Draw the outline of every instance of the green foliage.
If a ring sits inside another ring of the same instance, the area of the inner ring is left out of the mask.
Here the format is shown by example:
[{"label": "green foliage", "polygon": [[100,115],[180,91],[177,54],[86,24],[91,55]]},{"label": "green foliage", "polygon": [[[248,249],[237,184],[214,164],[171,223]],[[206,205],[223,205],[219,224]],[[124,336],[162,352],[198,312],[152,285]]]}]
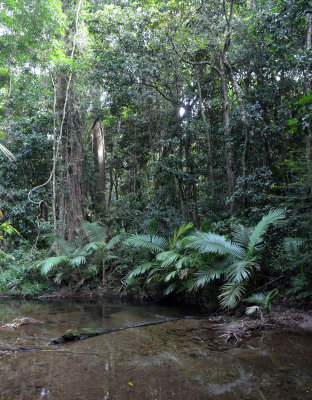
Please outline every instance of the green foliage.
[{"label": "green foliage", "polygon": [[266,312],[268,316],[270,316],[271,304],[272,298],[276,296],[279,292],[278,289],[274,289],[267,293],[268,294],[260,293],[255,293],[244,300],[244,302],[256,304],[253,306],[251,306],[246,309],[246,314],[250,315],[254,313],[259,312],[262,318],[262,309]]},{"label": "green foliage", "polygon": [[220,303],[223,308],[234,308],[241,301],[246,290],[246,287],[257,270],[260,269],[258,249],[263,240],[264,235],[270,226],[285,218],[285,210],[271,210],[268,214],[262,217],[259,223],[253,228],[248,228],[238,224],[233,231],[233,242],[224,236],[208,233],[197,232],[196,234],[188,238],[188,242],[187,247],[195,249],[203,253],[209,253],[216,254],[222,257],[223,264],[219,265],[219,260],[216,264],[216,268],[212,268],[209,264],[202,270],[197,273],[196,278],[192,285],[192,288],[200,287],[209,282],[224,276],[225,282],[221,289],[219,297]]},{"label": "green foliage", "polygon": [[81,267],[86,263],[87,258],[91,253],[91,249],[77,246],[77,244],[72,244],[62,239],[57,237],[55,242],[60,254],[59,256],[49,257],[37,263],[43,276],[53,274],[55,282],[59,284],[63,281],[67,282],[69,289],[72,289],[73,280],[74,282],[91,272],[87,267],[84,271]]}]

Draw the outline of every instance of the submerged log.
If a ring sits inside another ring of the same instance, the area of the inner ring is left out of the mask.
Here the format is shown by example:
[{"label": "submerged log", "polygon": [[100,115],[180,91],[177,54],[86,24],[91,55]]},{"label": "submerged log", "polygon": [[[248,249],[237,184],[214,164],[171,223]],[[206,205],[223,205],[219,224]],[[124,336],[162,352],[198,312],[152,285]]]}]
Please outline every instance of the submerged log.
[{"label": "submerged log", "polygon": [[134,328],[164,323],[173,321],[178,320],[191,318],[193,317],[184,317],[180,318],[167,318],[163,320],[138,324],[127,326],[120,328],[110,328],[106,329],[100,328],[86,328],[74,330],[70,330],[66,331],[63,335],[58,338],[52,339],[51,342],[53,344],[60,344],[73,341],[80,340],[101,335],[107,334],[118,331]]}]

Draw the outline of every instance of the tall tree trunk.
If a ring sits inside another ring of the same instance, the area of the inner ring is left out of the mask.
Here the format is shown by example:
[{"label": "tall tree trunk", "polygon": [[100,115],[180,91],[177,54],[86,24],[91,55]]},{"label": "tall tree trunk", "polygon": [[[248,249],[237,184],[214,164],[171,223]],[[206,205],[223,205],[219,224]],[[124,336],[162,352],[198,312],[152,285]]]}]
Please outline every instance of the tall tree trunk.
[{"label": "tall tree trunk", "polygon": [[96,201],[100,204],[100,207],[95,207],[104,211],[105,213],[106,207],[106,156],[105,137],[105,133],[102,124],[98,121],[93,128],[93,143],[94,153],[96,161],[97,173],[97,177],[96,188],[97,192],[95,197]]},{"label": "tall tree trunk", "polygon": [[203,103],[202,92],[200,81],[200,77],[198,71],[196,71],[197,85],[198,90],[199,102],[202,119],[204,123],[206,131],[207,146],[208,154],[208,161],[209,175],[211,188],[211,192],[212,198],[214,195],[214,188],[215,184],[214,179],[213,164],[212,145],[210,132],[210,128],[206,117],[204,105]]},{"label": "tall tree trunk", "polygon": [[245,128],[245,138],[242,156],[242,172],[244,184],[244,189],[243,200],[244,206],[246,209],[248,205],[247,202],[247,193],[248,187],[247,183],[248,169],[248,155],[250,136],[254,135],[253,129],[250,124],[246,114],[245,109],[242,98],[240,88],[236,79],[233,73],[232,68],[229,62],[225,58],[224,62],[229,72],[231,81],[232,81],[237,101],[239,106],[241,121]]},{"label": "tall tree trunk", "polygon": [[78,231],[84,219],[84,209],[83,205],[84,201],[83,180],[83,150],[82,145],[80,121],[72,100],[69,100],[66,112],[61,152],[61,167],[60,192],[58,206],[59,204],[59,217],[61,224],[60,230],[61,236],[66,240],[71,241],[78,235]]},{"label": "tall tree trunk", "polygon": [[[233,157],[233,151],[230,122],[229,105],[228,87],[226,77],[225,69],[224,65],[224,61],[221,56],[220,63],[220,76],[222,88],[223,98],[223,109],[224,127],[224,131],[226,154],[226,168],[227,174],[228,192],[228,196],[231,197],[233,193],[234,188]],[[233,212],[233,203],[231,200],[230,207]]]}]

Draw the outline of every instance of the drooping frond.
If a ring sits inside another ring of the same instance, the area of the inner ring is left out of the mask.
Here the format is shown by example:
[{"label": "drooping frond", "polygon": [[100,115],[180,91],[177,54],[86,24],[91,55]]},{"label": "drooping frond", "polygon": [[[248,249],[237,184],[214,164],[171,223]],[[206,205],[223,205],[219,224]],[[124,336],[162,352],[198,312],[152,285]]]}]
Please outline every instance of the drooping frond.
[{"label": "drooping frond", "polygon": [[171,272],[165,276],[164,280],[165,282],[169,282],[170,280],[174,278],[178,275],[179,271],[175,270]]},{"label": "drooping frond", "polygon": [[40,262],[38,265],[41,266],[41,273],[44,275],[48,274],[52,269],[61,264],[66,264],[70,263],[71,259],[69,257],[65,256],[58,256],[56,257],[50,257]]},{"label": "drooping frond", "polygon": [[240,301],[241,301],[246,289],[245,288],[242,284],[235,283],[231,282],[224,284],[221,289],[221,293],[218,297],[220,301],[221,307],[225,309],[227,308],[230,309],[235,308]]},{"label": "drooping frond", "polygon": [[253,229],[240,224],[238,224],[233,227],[232,235],[233,237],[233,242],[246,249],[248,248],[249,241],[252,230]]},{"label": "drooping frond", "polygon": [[189,237],[187,243],[185,247],[195,249],[203,253],[215,253],[220,255],[231,256],[240,259],[244,257],[245,253],[244,249],[224,237],[224,236],[212,233],[200,232],[195,232],[197,233]]},{"label": "drooping frond", "polygon": [[208,267],[204,270],[200,270],[194,274],[194,278],[190,284],[189,286],[189,290],[195,290],[204,286],[210,282],[220,278],[224,273],[225,271],[224,264],[220,264],[220,265],[217,264],[213,267]]},{"label": "drooping frond", "polygon": [[180,269],[184,267],[194,265],[196,262],[196,260],[194,256],[188,255],[186,255],[182,257],[176,262],[176,265],[175,265],[177,269]]},{"label": "drooping frond", "polygon": [[165,268],[170,265],[176,262],[176,261],[179,257],[179,255],[176,251],[172,250],[170,251],[165,251],[160,253],[156,256],[156,260],[161,262],[160,268]]},{"label": "drooping frond", "polygon": [[70,257],[77,249],[75,246],[60,237],[56,236],[55,238],[55,242],[58,248],[60,253],[63,255],[69,256]]},{"label": "drooping frond", "polygon": [[75,257],[70,260],[70,264],[74,267],[80,267],[78,266],[82,265],[86,263],[86,257],[83,255],[79,255]]},{"label": "drooping frond", "polygon": [[158,263],[157,265],[155,262],[150,262],[141,265],[132,270],[130,274],[127,276],[127,280],[131,280],[130,279],[139,275],[142,275],[148,271],[149,271],[154,268],[157,267]]},{"label": "drooping frond", "polygon": [[267,215],[263,216],[260,222],[256,225],[251,234],[248,246],[248,253],[251,254],[253,253],[254,249],[258,242],[268,229],[270,225],[274,224],[279,221],[285,218],[285,210],[281,209],[271,209]]},{"label": "drooping frond", "polygon": [[164,290],[164,295],[168,295],[172,293],[175,289],[176,291],[177,285],[178,287],[177,283],[173,283]]},{"label": "drooping frond", "polygon": [[168,243],[166,239],[162,237],[158,236],[141,235],[133,234],[128,238],[126,239],[124,243],[129,246],[139,248],[145,249],[151,252],[155,253],[159,253],[165,251],[168,247]]},{"label": "drooping frond", "polygon": [[229,281],[237,283],[240,283],[248,279],[251,275],[253,271],[258,265],[256,262],[256,258],[254,257],[255,258],[244,260],[240,260],[235,262],[230,265],[226,272],[226,275]]}]

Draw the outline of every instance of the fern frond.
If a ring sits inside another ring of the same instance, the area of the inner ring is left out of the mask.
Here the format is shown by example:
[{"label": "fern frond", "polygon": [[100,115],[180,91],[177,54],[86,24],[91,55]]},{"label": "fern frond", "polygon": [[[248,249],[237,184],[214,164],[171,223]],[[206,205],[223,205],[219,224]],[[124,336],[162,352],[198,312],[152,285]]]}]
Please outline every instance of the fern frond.
[{"label": "fern frond", "polygon": [[52,269],[61,264],[66,264],[70,263],[71,259],[69,257],[65,256],[58,256],[56,257],[50,257],[37,264],[40,266],[41,266],[41,273],[44,275],[48,274]]},{"label": "fern frond", "polygon": [[261,221],[255,226],[250,236],[248,247],[248,254],[253,254],[254,249],[258,242],[268,229],[270,225],[274,224],[279,221],[285,218],[285,210],[281,209],[271,209],[268,214],[262,217]]},{"label": "fern frond", "polygon": [[245,288],[242,284],[234,283],[230,282],[224,284],[221,289],[221,293],[218,297],[220,301],[221,307],[225,309],[227,308],[230,309],[235,308],[240,301],[241,301],[246,289]]},{"label": "fern frond", "polygon": [[215,253],[220,255],[231,256],[240,259],[245,256],[245,252],[243,248],[232,242],[224,237],[224,236],[212,233],[198,232],[188,238],[188,242],[186,245],[187,248],[191,248],[199,251],[203,253]]},{"label": "fern frond", "polygon": [[168,247],[168,243],[166,239],[162,237],[158,236],[154,236],[142,235],[132,234],[131,236],[126,239],[124,243],[129,246],[139,248],[145,249],[151,252],[155,253],[159,253],[165,251]]}]

